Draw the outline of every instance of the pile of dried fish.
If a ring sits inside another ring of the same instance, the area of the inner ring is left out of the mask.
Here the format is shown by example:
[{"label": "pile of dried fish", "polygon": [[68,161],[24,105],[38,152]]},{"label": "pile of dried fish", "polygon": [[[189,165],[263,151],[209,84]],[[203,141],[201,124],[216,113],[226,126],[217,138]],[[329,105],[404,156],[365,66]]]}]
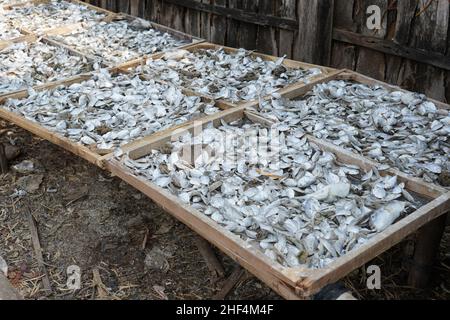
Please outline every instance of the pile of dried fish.
[{"label": "pile of dried fish", "polygon": [[[0,40],[9,40],[15,38],[22,36],[21,35],[20,31],[15,28],[11,22],[7,21],[2,21],[1,17],[0,18]],[[0,10],[0,14],[1,16],[1,11]]]},{"label": "pile of dried fish", "polygon": [[109,150],[129,142],[133,140],[185,122],[194,118],[219,111],[213,105],[202,102],[199,97],[185,95],[173,86],[142,80],[138,77],[130,77],[126,75],[111,75],[105,70],[101,70],[89,80],[67,86],[60,86],[54,89],[38,92],[31,90],[28,98],[21,100],[8,100],[4,108],[22,115],[26,118],[39,123],[45,127],[84,145],[103,150]]},{"label": "pile of dried fish", "polygon": [[286,121],[289,125],[302,128],[307,132],[319,138],[327,139],[338,145],[382,163],[397,168],[404,172],[423,179],[428,182],[438,182],[445,186],[450,186],[449,180],[450,164],[450,112],[446,110],[440,110],[422,94],[398,92],[390,92],[379,86],[368,86],[347,81],[332,81],[327,83],[319,84],[308,94],[300,100],[296,101],[283,99],[277,95],[270,101],[261,103],[259,111],[267,116]]},{"label": "pile of dried fish", "polygon": [[33,32],[41,32],[66,25],[78,23],[98,20],[105,17],[104,13],[92,9],[80,4],[57,0],[53,0],[46,3],[35,4],[33,3],[28,3],[27,5],[14,7],[10,10],[5,10],[4,15],[8,19],[18,27]]},{"label": "pile of dried fish", "polygon": [[107,63],[116,65],[144,55],[151,54],[187,44],[187,41],[179,40],[167,33],[163,33],[152,28],[150,23],[144,20],[136,19],[131,22],[125,20],[110,22],[103,22],[86,27],[82,27],[69,34],[56,36],[52,38],[75,48],[79,51],[96,57]]},{"label": "pile of dried fish", "polygon": [[[127,155],[119,156],[123,163],[137,175],[145,178],[166,189],[226,228],[259,247],[269,257],[287,267],[306,266],[310,268],[323,268],[338,257],[365,243],[371,237],[387,228],[403,215],[408,214],[417,203],[395,176],[381,177],[378,171],[362,172],[359,167],[338,162],[334,154],[322,151],[307,140],[303,130],[288,129],[284,124],[277,127],[281,134],[275,135],[259,125],[241,120],[230,124],[223,123],[220,128],[206,127],[200,135],[193,137],[188,133],[159,150],[153,150],[149,156],[136,160],[130,159]],[[184,153],[193,146],[209,146],[193,156],[186,157]],[[258,143],[271,146],[268,154],[266,148],[255,147]]]},{"label": "pile of dried fish", "polygon": [[194,52],[183,50],[178,50],[166,53],[162,59],[147,61],[145,66],[138,67],[137,71],[192,89],[199,93],[218,99],[223,99],[234,103],[258,98],[272,93],[295,82],[307,82],[314,76],[320,74],[321,70],[316,68],[308,69],[295,69],[287,68],[283,65],[284,57],[275,62],[263,60],[259,57],[253,56],[251,52],[241,49],[233,53],[227,53],[223,48],[216,50],[210,49],[206,50],[202,49]]},{"label": "pile of dried fish", "polygon": [[38,41],[33,43],[23,42],[12,44],[6,48],[0,51],[0,94],[24,89],[28,86],[33,86],[62,79],[92,70],[92,65],[83,57],[70,53],[67,49],[60,47],[51,45],[42,41]]}]

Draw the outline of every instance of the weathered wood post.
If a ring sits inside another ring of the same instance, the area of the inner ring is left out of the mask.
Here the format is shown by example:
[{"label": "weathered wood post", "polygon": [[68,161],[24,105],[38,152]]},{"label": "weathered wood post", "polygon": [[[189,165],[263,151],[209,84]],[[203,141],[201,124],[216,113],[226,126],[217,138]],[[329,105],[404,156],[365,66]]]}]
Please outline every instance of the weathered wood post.
[{"label": "weathered wood post", "polygon": [[298,4],[299,26],[298,39],[297,44],[294,50],[294,59],[296,60],[323,65],[329,65],[330,63],[332,40],[333,19],[334,5],[334,0],[299,0]]},{"label": "weathered wood post", "polygon": [[8,163],[7,159],[4,145],[1,142],[0,145],[0,173],[2,174],[6,174],[8,171]]},{"label": "weathered wood post", "polygon": [[430,222],[419,230],[416,242],[413,260],[409,275],[409,284],[416,288],[424,288],[428,286],[431,277],[433,265],[438,254],[441,240],[445,229],[447,216],[446,213],[440,217]]}]

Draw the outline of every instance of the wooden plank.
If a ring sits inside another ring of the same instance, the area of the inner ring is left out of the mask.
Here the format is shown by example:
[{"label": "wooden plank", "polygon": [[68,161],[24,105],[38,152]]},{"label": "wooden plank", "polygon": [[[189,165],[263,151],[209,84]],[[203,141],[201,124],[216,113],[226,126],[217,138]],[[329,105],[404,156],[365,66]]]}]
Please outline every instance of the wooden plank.
[{"label": "wooden plank", "polygon": [[159,187],[140,177],[135,176],[132,172],[124,167],[116,160],[111,160],[104,163],[107,169],[120,178],[148,196],[169,213],[195,231],[201,236],[209,241],[214,245],[227,253],[233,260],[238,261],[241,265],[257,275],[261,272],[280,275],[286,282],[292,282],[292,280],[280,273],[284,268],[269,261],[269,259],[258,250],[244,241],[239,237],[221,227],[208,217],[189,206],[183,204],[174,196],[167,191]]},{"label": "wooden plank", "polygon": [[214,280],[215,280],[225,277],[225,271],[221,263],[215,254],[212,248],[207,241],[202,238],[198,236],[194,238],[194,241],[208,268],[211,273]]},{"label": "wooden plank", "polygon": [[[190,41],[193,43],[199,43],[204,41],[204,40],[200,38],[183,32],[161,24],[150,21],[150,23],[151,27],[159,31],[171,34],[173,36],[179,39]],[[125,19],[131,22],[137,19],[142,19],[140,18],[134,17],[128,14],[125,14],[121,13],[116,16],[114,20],[118,20]]]},{"label": "wooden plank", "polygon": [[[220,15],[215,14],[211,14],[210,38],[207,40],[213,43],[218,44],[224,45],[226,41],[227,33],[227,19],[224,17]],[[218,6],[226,7],[227,3],[227,0],[215,0],[214,3]]]},{"label": "wooden plank", "polygon": [[450,59],[443,55],[423,50],[405,47],[392,41],[380,39],[370,36],[365,36],[355,33],[339,29],[333,29],[333,38],[334,40],[351,44],[378,51],[384,53],[428,64],[446,70],[450,70]]},{"label": "wooden plank", "polygon": [[330,61],[332,36],[333,13],[334,5],[334,0],[313,0],[307,1],[303,0],[298,3],[299,28],[298,39],[299,45],[295,47],[294,55],[294,59],[322,65],[329,65]]},{"label": "wooden plank", "polygon": [[0,273],[0,301],[20,300],[24,300],[23,299],[17,291],[11,284],[5,275],[1,272]]},{"label": "wooden plank", "polygon": [[[196,36],[200,36],[201,30],[201,13],[195,10],[187,8],[188,9],[185,9],[184,19],[183,24],[184,22],[184,28],[183,28],[186,33],[191,34]],[[202,1],[200,0],[194,0],[197,1]]]},{"label": "wooden plank", "polygon": [[[163,144],[168,141],[170,141],[173,136],[179,134],[179,132],[183,132],[192,131],[205,123],[220,121],[220,119],[237,119],[242,118],[246,107],[245,106],[227,110],[208,116],[198,120],[194,120],[182,125],[182,126],[172,128],[137,140],[120,148],[124,153],[128,153],[130,158],[137,159],[149,154],[156,144]],[[106,162],[111,156],[107,156],[102,159]]]},{"label": "wooden plank", "polygon": [[[278,49],[278,56],[282,56],[286,55],[289,59],[293,59],[293,52],[295,32],[288,30],[280,30],[279,42]],[[295,0],[281,0],[280,11],[280,16],[294,20],[298,19],[297,18],[296,13],[297,11],[296,7],[297,1]]]},{"label": "wooden plank", "polygon": [[185,7],[168,2],[165,0],[164,6],[166,11],[165,10],[165,14],[169,16],[170,22],[165,25],[167,25],[177,30],[184,31],[183,21],[186,9]]},{"label": "wooden plank", "polygon": [[408,45],[411,29],[411,24],[415,14],[418,3],[417,0],[405,0],[397,2],[397,18],[395,34],[393,39],[397,44],[405,46]]},{"label": "wooden plank", "polygon": [[[331,62],[331,66],[338,68],[342,68],[354,70],[356,66],[356,55],[357,57],[356,47],[353,45],[349,45],[346,43],[342,43],[337,41],[333,41],[332,49]],[[357,26],[353,17],[355,2],[355,0],[335,0],[334,21],[334,28],[339,28],[348,31],[357,31]]]},{"label": "wooden plank", "polygon": [[43,278],[41,279],[46,296],[52,293],[52,289],[45,262],[43,256],[43,250],[40,243],[38,231],[35,219],[34,218],[29,207],[26,210],[26,216],[31,235],[31,239],[35,254],[35,258],[37,262],[39,270]]}]

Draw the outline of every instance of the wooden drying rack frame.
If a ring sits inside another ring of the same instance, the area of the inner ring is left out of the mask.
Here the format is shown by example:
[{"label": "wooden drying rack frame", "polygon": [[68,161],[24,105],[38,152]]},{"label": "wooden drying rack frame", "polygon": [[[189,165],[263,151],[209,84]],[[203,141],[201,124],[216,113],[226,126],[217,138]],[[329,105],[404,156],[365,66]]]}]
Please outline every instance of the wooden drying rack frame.
[{"label": "wooden drying rack frame", "polygon": [[[188,205],[184,204],[175,196],[145,179],[136,175],[112,155],[108,155],[104,160],[106,169],[142,192],[153,200],[165,210],[227,254],[285,298],[290,299],[298,299],[310,297],[327,285],[336,282],[358,267],[371,260],[426,224],[446,212],[450,209],[450,193],[445,189],[408,176],[394,169],[383,171],[381,175],[397,175],[400,181],[405,183],[406,189],[431,201],[430,202],[369,240],[366,244],[337,259],[326,268],[316,270],[300,268],[286,268],[270,260],[261,252],[244,241],[240,237],[229,232],[211,219]],[[139,159],[149,154],[171,140],[172,138],[188,131],[193,132],[212,122],[215,126],[220,125],[221,121],[230,122],[244,118],[266,126],[271,125],[272,121],[249,110],[244,106],[224,111],[218,114],[200,120],[179,130],[165,133],[155,137],[146,138],[122,149],[133,159]],[[335,146],[329,143],[308,135],[307,139],[325,151],[334,153],[340,162],[355,165],[366,171],[379,167],[379,164]]]}]

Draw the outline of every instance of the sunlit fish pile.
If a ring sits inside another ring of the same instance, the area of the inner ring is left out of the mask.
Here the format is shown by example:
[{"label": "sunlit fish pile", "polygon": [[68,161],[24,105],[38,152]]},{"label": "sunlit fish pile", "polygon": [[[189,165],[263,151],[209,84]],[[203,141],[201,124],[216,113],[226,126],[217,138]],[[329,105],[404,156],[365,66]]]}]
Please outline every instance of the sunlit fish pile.
[{"label": "sunlit fish pile", "polygon": [[119,64],[141,56],[171,49],[188,43],[185,41],[176,39],[170,34],[161,32],[152,28],[150,23],[144,20],[138,19],[129,22],[125,20],[110,22],[102,22],[86,28],[81,28],[72,32],[71,34],[55,36],[53,39],[60,41],[75,48],[80,51],[99,58],[110,64]]},{"label": "sunlit fish pile", "polygon": [[7,18],[18,27],[35,32],[41,32],[66,25],[97,20],[105,17],[105,14],[91,9],[86,6],[75,3],[71,3],[66,1],[58,1],[54,0],[47,3],[36,4],[30,3],[24,6],[13,7],[11,10],[6,10],[4,13],[5,17]]},{"label": "sunlit fish pile", "polygon": [[[418,203],[405,189],[404,183],[400,183],[395,176],[380,177],[378,170],[363,172],[359,167],[338,162],[334,154],[321,151],[316,145],[309,143],[302,130],[287,129],[283,124],[278,129],[283,132],[278,139],[261,126],[241,120],[230,124],[223,123],[219,128],[205,128],[202,134],[193,138],[187,133],[174,142],[166,144],[159,150],[153,150],[151,154],[138,160],[132,160],[126,155],[119,156],[121,160],[135,175],[143,177],[174,194],[183,202],[197,209],[227,229],[259,247],[267,256],[287,267],[306,266],[310,268],[322,268],[347,252],[363,244],[376,234],[385,230],[397,220],[410,213]],[[189,146],[209,145],[204,150],[191,157],[184,157],[184,150]],[[267,156],[263,148],[247,147],[257,145],[257,140],[274,146],[271,150],[276,152]],[[232,161],[232,157],[224,155],[237,154],[237,161]],[[257,131],[258,135],[248,136],[249,132]]]},{"label": "sunlit fish pile", "polygon": [[428,182],[437,182],[444,186],[450,186],[449,178],[450,166],[450,111],[440,110],[423,95],[415,93],[390,92],[379,86],[368,86],[346,81],[332,81],[327,83],[317,85],[314,90],[298,101],[283,99],[276,95],[271,101],[262,103],[259,110],[267,116],[286,121],[290,125],[301,128],[319,138],[327,139],[338,145],[409,174],[422,178]]},{"label": "sunlit fish pile", "polygon": [[[21,36],[21,34],[19,30],[13,26],[13,24],[9,21],[2,21],[2,18],[0,17],[0,40],[8,40],[16,38]],[[1,15],[1,9],[0,11],[0,15]]]},{"label": "sunlit fish pile", "polygon": [[140,66],[137,70],[148,74],[192,89],[199,93],[218,99],[223,99],[233,102],[238,102],[255,99],[272,93],[295,82],[308,82],[312,77],[321,73],[320,69],[315,68],[309,69],[295,69],[287,68],[283,65],[284,57],[274,62],[264,60],[259,57],[253,56],[251,52],[241,49],[234,53],[227,53],[222,49],[215,50],[211,49],[206,50],[202,49],[194,52],[183,50],[178,50],[166,53],[163,59],[147,61],[146,66]]},{"label": "sunlit fish pile", "polygon": [[106,70],[102,70],[89,80],[68,86],[60,86],[52,90],[37,92],[31,90],[29,98],[21,100],[8,100],[4,108],[22,115],[26,118],[39,123],[47,128],[84,145],[102,150],[109,150],[136,139],[204,115],[214,113],[219,110],[211,104],[203,103],[199,97],[185,95],[173,86],[156,83],[152,81],[144,81],[137,77],[130,77],[126,75],[111,76]]},{"label": "sunlit fish pile", "polygon": [[62,79],[82,73],[86,72],[91,70],[91,64],[84,58],[69,52],[64,48],[47,44],[41,41],[31,43],[23,42],[12,44],[0,51],[0,94],[19,90],[28,87]]}]

